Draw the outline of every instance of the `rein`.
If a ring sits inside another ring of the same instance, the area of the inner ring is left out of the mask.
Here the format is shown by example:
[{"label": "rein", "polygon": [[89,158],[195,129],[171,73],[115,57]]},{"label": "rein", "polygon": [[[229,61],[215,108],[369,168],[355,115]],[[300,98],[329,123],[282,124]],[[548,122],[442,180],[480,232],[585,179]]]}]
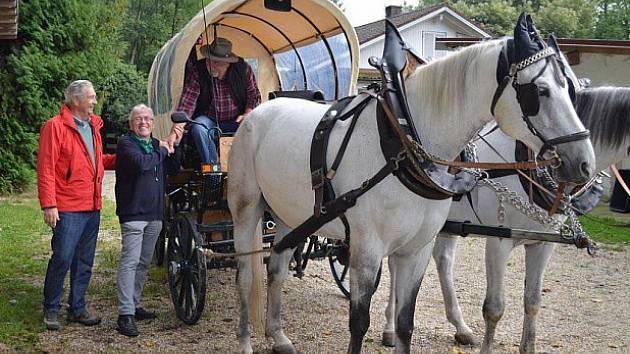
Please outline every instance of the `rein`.
[{"label": "rein", "polygon": [[539,160],[509,163],[481,162],[449,161],[441,159],[431,155],[423,149],[423,147],[418,143],[409,139],[402,130],[398,122],[383,95],[383,90],[377,94],[370,92],[367,93],[376,99],[381,104],[386,115],[392,124],[393,130],[398,136],[408,156],[414,156],[429,160],[441,165],[458,168],[490,169],[511,170],[533,170],[540,167],[548,167],[556,168],[560,166],[561,160],[556,156],[550,159],[538,161]]},{"label": "rein", "polygon": [[617,180],[629,197],[630,195],[630,189],[629,189],[620,173],[615,164],[614,164],[610,166],[610,167],[614,174]]}]

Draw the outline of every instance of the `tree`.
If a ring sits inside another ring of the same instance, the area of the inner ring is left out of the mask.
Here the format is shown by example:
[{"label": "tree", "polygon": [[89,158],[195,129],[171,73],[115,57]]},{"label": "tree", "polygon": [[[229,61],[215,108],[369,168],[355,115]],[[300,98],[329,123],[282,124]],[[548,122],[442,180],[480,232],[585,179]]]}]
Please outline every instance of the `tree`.
[{"label": "tree", "polygon": [[[93,83],[98,94],[106,80],[120,70],[120,58],[124,46],[118,39],[117,32],[120,27],[120,14],[125,4],[120,0],[99,1],[95,0],[70,1],[58,0],[32,0],[20,3],[20,28],[18,41],[0,47],[0,86],[2,90],[0,97],[0,129],[5,133],[0,136],[0,193],[22,190],[32,179],[39,129],[44,121],[56,114],[63,99],[63,91],[70,82],[77,79],[90,79]],[[97,114],[103,104],[102,99],[96,109]]]},{"label": "tree", "polygon": [[345,6],[343,2],[343,0],[331,0],[340,10],[345,12]]},{"label": "tree", "polygon": [[599,14],[597,20],[594,33],[596,38],[619,39],[630,39],[630,0],[599,0],[597,9]]},{"label": "tree", "polygon": [[572,38],[587,38],[591,37],[594,29],[596,17],[596,6],[593,0],[555,0],[551,1],[542,1],[540,9],[536,15],[537,26],[544,35],[552,33],[559,37]]},{"label": "tree", "polygon": [[122,27],[120,31],[121,40],[127,43],[125,55],[126,62],[137,67],[141,72],[148,73],[154,58],[160,48],[185,24],[197,13],[201,10],[202,3],[206,5],[211,1],[187,0],[164,1],[152,0],[128,0],[124,14]]},{"label": "tree", "polygon": [[460,1],[453,6],[463,14],[481,24],[487,29],[498,35],[511,35],[513,32],[514,24],[519,15],[520,11],[513,7],[510,1],[504,0],[490,0],[485,2],[481,2],[477,4]]}]

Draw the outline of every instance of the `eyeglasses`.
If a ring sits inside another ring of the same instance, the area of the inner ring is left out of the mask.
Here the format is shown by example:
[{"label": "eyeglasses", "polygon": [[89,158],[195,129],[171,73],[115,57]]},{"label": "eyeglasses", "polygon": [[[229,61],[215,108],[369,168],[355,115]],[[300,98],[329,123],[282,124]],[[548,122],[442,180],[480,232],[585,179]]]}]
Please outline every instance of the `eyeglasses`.
[{"label": "eyeglasses", "polygon": [[131,120],[135,123],[147,122],[145,123],[153,123],[154,119],[153,117],[136,117]]}]

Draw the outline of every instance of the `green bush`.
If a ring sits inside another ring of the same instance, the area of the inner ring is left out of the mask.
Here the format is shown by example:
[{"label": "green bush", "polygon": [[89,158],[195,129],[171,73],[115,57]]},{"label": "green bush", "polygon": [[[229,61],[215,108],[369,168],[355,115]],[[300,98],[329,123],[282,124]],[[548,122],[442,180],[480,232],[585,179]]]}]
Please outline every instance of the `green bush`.
[{"label": "green bush", "polygon": [[140,103],[147,104],[147,78],[141,73],[136,70],[134,66],[122,63],[119,63],[114,71],[103,83],[98,94],[102,103],[101,112],[101,116],[104,120],[108,129],[108,133],[114,133],[117,137],[128,130],[128,115],[131,108]]},{"label": "green bush", "polygon": [[106,95],[96,110],[97,115],[103,106],[109,107],[108,113],[120,111],[110,107],[124,104],[126,98],[135,101],[139,95],[146,97],[146,78],[134,72],[134,68],[121,62],[122,53],[125,47],[118,34],[121,18],[127,2],[122,0],[97,1],[93,0],[78,1],[58,0],[34,0],[20,3],[19,40],[0,47],[0,127],[3,133],[0,137],[0,193],[21,191],[32,179],[36,158],[38,133],[42,124],[58,112],[63,100],[63,91],[72,80],[87,79],[94,83],[97,94]]}]

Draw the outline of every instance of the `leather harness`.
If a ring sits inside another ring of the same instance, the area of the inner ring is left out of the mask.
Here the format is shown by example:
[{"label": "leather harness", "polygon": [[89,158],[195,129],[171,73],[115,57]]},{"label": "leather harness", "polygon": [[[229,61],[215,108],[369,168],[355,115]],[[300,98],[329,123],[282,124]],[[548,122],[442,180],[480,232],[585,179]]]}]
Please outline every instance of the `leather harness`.
[{"label": "leather harness", "polygon": [[[485,163],[483,167],[464,156],[462,161],[456,162],[445,161],[434,158],[424,151],[412,120],[406,96],[403,79],[401,74],[406,64],[407,52],[423,62],[406,44],[392,23],[386,19],[386,33],[383,59],[379,61],[372,57],[369,62],[381,71],[382,86],[378,92],[370,90],[355,97],[349,97],[336,102],[330,107],[316,128],[313,136],[310,156],[312,185],[315,195],[314,214],[290,232],[279,242],[274,245],[274,251],[279,252],[294,247],[303,242],[325,224],[340,216],[345,226],[346,243],[350,234],[349,225],[343,213],[356,204],[357,199],[389,175],[393,173],[403,185],[416,194],[429,199],[441,200],[469,192],[477,183],[476,177],[471,174],[461,171],[455,175],[448,173],[448,166],[482,168],[531,168],[535,166],[541,166],[541,162],[530,162],[517,164]],[[387,163],[373,177],[365,181],[358,187],[337,197],[332,189],[331,181],[343,156],[357,121],[363,110],[372,99],[377,99],[377,112],[376,116],[381,148]],[[348,119],[352,119],[330,169],[327,169],[326,155],[329,136],[336,122]],[[588,131],[545,141],[536,130],[531,131],[543,141],[546,149],[561,143],[588,138]],[[512,65],[509,76],[502,81],[493,101],[492,111],[507,83],[512,79],[514,88],[519,92],[516,73],[527,65],[517,69]],[[536,58],[534,62],[552,55],[545,51]],[[523,118],[533,130],[527,114],[523,113]],[[558,162],[549,160],[542,166],[548,166]]]}]

